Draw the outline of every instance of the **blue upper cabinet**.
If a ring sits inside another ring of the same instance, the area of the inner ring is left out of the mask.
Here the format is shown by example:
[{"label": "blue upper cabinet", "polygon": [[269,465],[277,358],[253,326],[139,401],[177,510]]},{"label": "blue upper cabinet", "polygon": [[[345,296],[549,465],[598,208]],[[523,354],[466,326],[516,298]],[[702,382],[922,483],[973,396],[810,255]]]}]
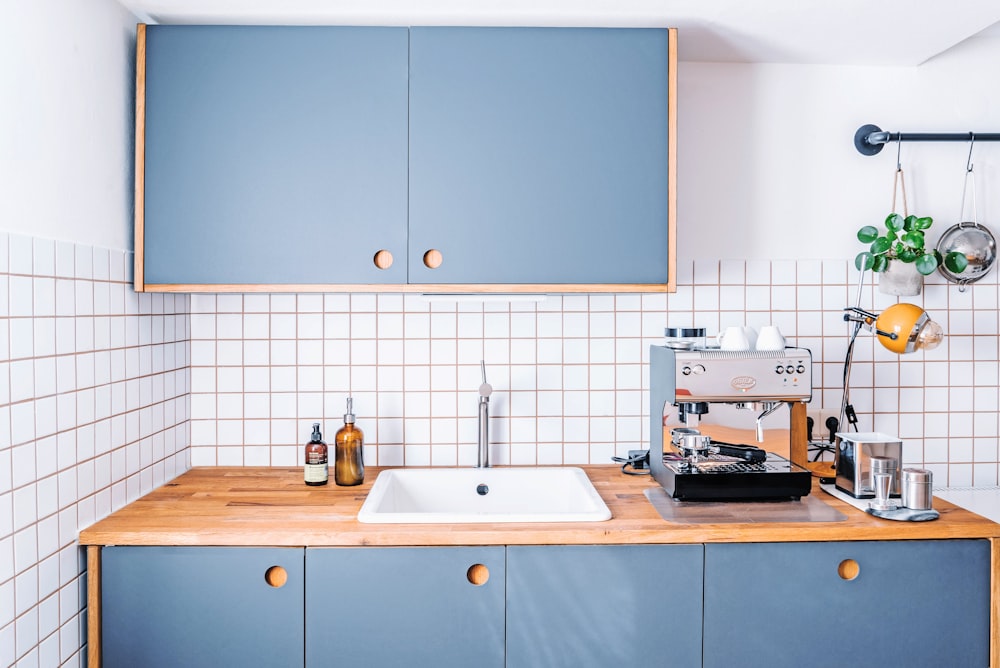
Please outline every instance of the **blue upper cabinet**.
[{"label": "blue upper cabinet", "polygon": [[[664,29],[492,28],[415,27],[410,29],[410,107],[409,282],[435,284],[658,284],[661,290],[670,281],[673,221],[672,146],[673,121],[671,31]],[[438,251],[440,265],[433,270],[423,262],[427,251]]]},{"label": "blue upper cabinet", "polygon": [[[143,249],[144,268],[137,265],[136,284],[276,285],[405,282],[407,203],[407,28],[211,26],[147,26],[139,35],[140,108],[137,145],[144,149],[144,167],[137,161],[137,257]],[[389,251],[396,260],[388,269],[378,269],[372,260],[379,250]]]},{"label": "blue upper cabinet", "polygon": [[140,26],[137,53],[136,289],[163,291],[345,290],[466,291],[594,291],[668,291],[674,288],[676,73],[675,31],[664,29],[198,26]]}]

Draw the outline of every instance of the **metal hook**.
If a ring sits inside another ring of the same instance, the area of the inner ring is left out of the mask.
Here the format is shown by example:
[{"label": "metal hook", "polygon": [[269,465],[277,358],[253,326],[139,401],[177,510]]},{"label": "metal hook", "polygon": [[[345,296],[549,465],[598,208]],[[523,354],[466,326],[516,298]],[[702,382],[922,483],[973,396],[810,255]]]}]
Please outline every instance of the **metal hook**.
[{"label": "metal hook", "polygon": [[973,152],[975,138],[975,134],[972,132],[970,132],[970,143],[969,152],[967,160],[967,172],[972,172],[973,170],[972,156]]},{"label": "metal hook", "polygon": [[897,141],[897,172],[901,171],[901,164],[900,157],[902,141],[902,137],[901,132]]}]

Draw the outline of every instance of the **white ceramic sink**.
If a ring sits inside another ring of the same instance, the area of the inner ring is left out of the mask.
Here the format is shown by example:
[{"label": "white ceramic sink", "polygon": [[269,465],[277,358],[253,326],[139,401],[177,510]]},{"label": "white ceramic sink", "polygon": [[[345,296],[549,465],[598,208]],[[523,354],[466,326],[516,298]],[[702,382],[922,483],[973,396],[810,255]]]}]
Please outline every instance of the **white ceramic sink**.
[{"label": "white ceramic sink", "polygon": [[367,523],[462,523],[603,521],[611,518],[610,511],[583,470],[575,467],[503,467],[486,469],[466,468],[406,468],[385,470],[379,474],[358,515],[359,521]]}]

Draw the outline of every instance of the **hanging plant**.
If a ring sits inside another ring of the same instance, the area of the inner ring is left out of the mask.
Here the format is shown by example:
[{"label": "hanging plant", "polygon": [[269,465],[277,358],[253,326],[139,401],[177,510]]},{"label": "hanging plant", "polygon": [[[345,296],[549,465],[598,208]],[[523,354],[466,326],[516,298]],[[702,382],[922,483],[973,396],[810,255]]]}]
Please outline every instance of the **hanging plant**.
[{"label": "hanging plant", "polygon": [[885,232],[880,232],[878,228],[870,225],[862,227],[857,233],[858,240],[866,244],[870,244],[869,249],[858,254],[855,259],[855,265],[858,270],[871,270],[875,272],[884,272],[891,261],[913,263],[919,273],[926,276],[934,272],[942,264],[952,272],[961,273],[966,267],[968,263],[966,256],[958,252],[950,252],[943,256],[934,248],[926,247],[925,232],[933,223],[932,217],[903,216],[897,213],[890,213],[884,221]]}]

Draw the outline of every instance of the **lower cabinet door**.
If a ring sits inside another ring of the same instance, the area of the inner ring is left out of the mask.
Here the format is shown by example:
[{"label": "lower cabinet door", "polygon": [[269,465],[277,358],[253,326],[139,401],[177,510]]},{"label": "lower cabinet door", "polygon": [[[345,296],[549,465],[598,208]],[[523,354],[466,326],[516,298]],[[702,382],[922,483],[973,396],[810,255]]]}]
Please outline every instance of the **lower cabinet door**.
[{"label": "lower cabinet door", "polygon": [[508,546],[507,623],[507,668],[567,667],[622,668],[629,666],[647,666],[688,668],[701,665],[703,545],[556,546]]},{"label": "lower cabinet door", "polygon": [[765,544],[708,544],[705,553],[704,667],[730,668],[734,666],[770,668],[814,666],[905,666],[910,667],[989,666],[990,545],[986,540],[900,541],[886,542],[783,543]]},{"label": "lower cabinet door", "polygon": [[306,593],[306,665],[378,668],[402,666],[468,666],[477,668],[504,667],[504,621],[505,547],[306,548],[306,567],[308,582]]},{"label": "lower cabinet door", "polygon": [[102,646],[103,664],[106,668],[155,668],[243,666],[286,668],[301,665],[303,654],[303,550],[299,548],[133,547],[103,547],[102,552],[101,585]]}]

